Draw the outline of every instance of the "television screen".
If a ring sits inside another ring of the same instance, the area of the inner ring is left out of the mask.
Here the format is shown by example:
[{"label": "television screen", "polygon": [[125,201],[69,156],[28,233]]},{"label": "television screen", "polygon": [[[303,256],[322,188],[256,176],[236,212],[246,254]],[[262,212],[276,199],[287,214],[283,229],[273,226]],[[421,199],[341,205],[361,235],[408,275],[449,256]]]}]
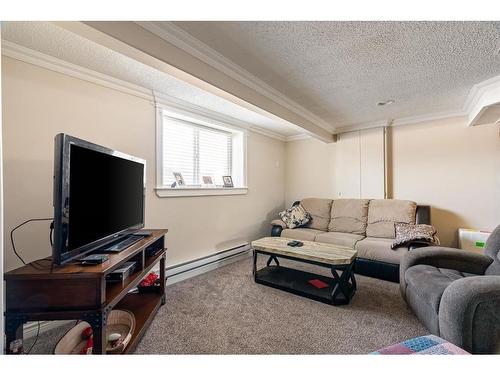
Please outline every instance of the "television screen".
[{"label": "television screen", "polygon": [[55,195],[54,262],[59,264],[110,241],[118,234],[128,230],[141,228],[144,223],[144,181],[145,165],[144,161],[65,135],[60,135],[59,142],[56,138],[56,154]]},{"label": "television screen", "polygon": [[70,149],[70,185],[68,243],[68,247],[70,251],[128,228],[143,224],[143,182],[144,166],[139,163],[72,145]]}]

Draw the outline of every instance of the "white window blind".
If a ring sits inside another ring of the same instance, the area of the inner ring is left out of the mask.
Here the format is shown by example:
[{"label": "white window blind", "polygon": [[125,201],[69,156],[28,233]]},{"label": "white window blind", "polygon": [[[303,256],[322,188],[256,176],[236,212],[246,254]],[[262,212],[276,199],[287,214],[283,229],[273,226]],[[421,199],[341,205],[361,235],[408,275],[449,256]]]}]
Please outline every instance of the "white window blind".
[{"label": "white window blind", "polygon": [[203,183],[202,176],[211,176],[215,185],[223,185],[222,176],[231,175],[232,169],[232,133],[225,131],[164,116],[162,130],[162,145],[163,169],[162,174],[164,186],[170,186],[175,180],[173,172],[180,172],[187,186],[192,185],[199,185]]}]

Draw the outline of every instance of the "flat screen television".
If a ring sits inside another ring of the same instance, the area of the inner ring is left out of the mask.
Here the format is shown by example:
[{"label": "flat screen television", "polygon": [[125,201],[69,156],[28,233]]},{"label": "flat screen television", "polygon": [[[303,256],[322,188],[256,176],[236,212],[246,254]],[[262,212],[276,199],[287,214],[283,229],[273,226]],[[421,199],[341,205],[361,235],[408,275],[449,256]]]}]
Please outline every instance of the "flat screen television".
[{"label": "flat screen television", "polygon": [[145,160],[141,159],[110,149],[64,134],[58,134],[55,138],[54,179],[54,224],[53,263],[63,264],[138,230],[144,226]]}]

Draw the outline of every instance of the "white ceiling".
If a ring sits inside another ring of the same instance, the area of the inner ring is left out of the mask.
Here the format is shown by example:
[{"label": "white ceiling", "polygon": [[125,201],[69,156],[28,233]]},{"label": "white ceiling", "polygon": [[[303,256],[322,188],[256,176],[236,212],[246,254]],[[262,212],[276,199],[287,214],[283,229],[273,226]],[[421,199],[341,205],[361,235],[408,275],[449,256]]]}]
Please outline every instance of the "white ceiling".
[{"label": "white ceiling", "polygon": [[[177,26],[313,113],[336,128],[401,118],[459,111],[463,109],[468,94],[473,85],[500,73],[500,22],[173,22]],[[377,102],[394,98],[395,103],[384,107],[376,106]]]},{"label": "white ceiling", "polygon": [[171,76],[82,37],[49,22],[2,22],[2,39],[88,69],[120,79],[143,87],[222,114],[259,128],[269,131],[284,137],[294,136],[303,133],[302,129],[294,125],[261,115]]}]

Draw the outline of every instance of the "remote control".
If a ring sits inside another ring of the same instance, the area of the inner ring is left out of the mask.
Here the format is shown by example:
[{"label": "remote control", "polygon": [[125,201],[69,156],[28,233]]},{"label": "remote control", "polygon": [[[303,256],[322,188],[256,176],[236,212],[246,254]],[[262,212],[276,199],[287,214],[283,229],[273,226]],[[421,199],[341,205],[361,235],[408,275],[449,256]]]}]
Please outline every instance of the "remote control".
[{"label": "remote control", "polygon": [[94,254],[86,257],[80,260],[81,264],[84,265],[94,265],[103,263],[109,259],[109,256],[104,254]]}]

